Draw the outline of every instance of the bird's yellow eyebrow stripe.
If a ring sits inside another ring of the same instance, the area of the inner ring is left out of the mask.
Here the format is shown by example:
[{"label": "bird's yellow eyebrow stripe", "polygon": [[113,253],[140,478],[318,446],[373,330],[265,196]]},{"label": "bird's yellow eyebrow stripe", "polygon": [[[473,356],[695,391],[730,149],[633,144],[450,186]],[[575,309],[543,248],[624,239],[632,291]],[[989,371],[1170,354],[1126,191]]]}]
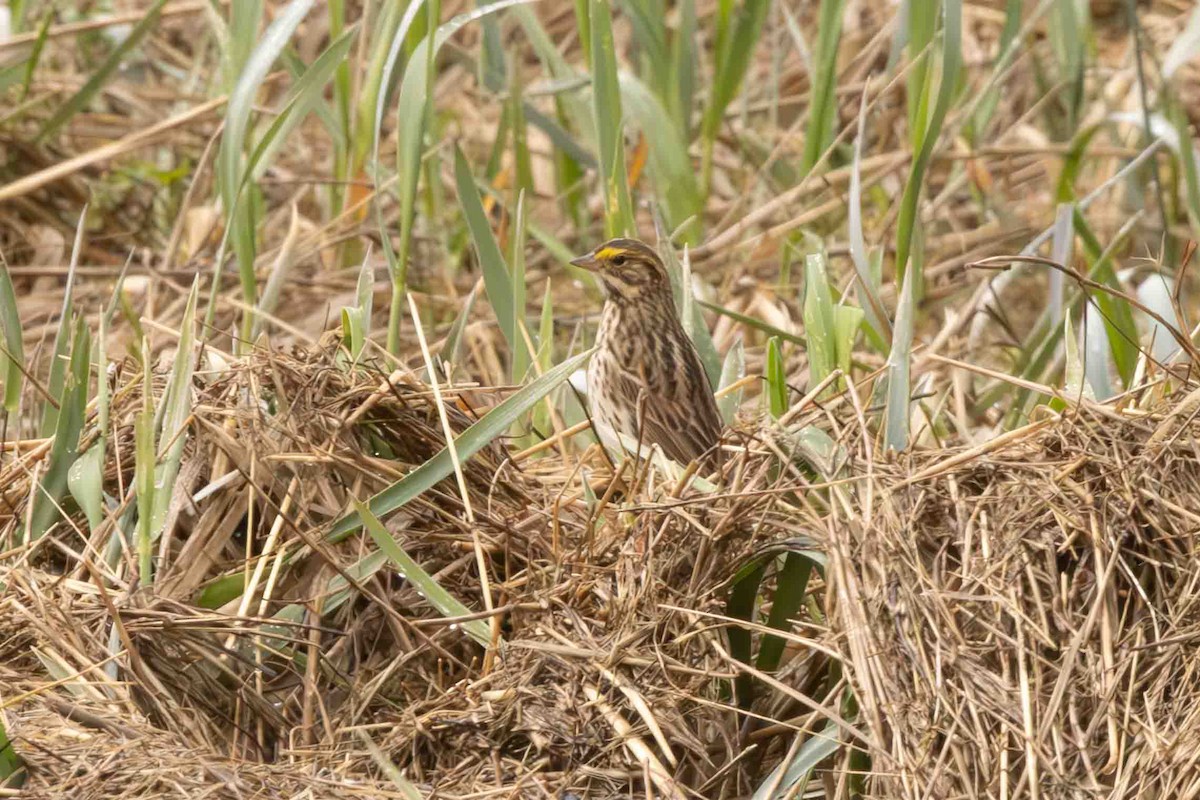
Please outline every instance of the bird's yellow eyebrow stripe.
[{"label": "bird's yellow eyebrow stripe", "polygon": [[607,260],[623,252],[622,248],[608,247],[597,252],[595,257],[599,260]]}]

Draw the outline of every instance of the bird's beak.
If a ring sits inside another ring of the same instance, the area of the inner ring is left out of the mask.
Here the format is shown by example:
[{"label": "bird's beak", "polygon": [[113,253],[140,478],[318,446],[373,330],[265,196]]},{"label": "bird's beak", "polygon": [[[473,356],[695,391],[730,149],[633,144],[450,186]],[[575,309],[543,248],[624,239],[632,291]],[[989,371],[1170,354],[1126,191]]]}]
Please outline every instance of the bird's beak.
[{"label": "bird's beak", "polygon": [[594,272],[598,270],[599,264],[593,253],[589,253],[582,256],[572,259],[569,263],[577,267]]}]

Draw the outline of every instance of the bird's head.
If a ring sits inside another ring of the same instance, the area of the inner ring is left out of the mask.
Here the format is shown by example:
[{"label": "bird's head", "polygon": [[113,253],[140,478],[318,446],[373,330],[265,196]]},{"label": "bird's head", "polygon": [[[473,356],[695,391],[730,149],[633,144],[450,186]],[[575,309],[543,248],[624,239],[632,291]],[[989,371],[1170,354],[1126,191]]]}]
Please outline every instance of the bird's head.
[{"label": "bird's head", "polygon": [[634,239],[618,238],[604,243],[585,255],[572,260],[572,264],[597,274],[609,296],[630,300],[636,300],[649,297],[671,297],[669,278],[665,267],[655,251],[647,245]]}]

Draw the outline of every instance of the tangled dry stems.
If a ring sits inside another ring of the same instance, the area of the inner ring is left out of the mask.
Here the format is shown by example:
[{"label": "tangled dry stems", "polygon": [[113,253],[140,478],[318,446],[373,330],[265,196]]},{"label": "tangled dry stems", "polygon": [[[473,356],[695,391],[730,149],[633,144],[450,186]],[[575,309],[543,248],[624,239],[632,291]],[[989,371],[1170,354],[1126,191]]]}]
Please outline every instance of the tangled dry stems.
[{"label": "tangled dry stems", "polygon": [[[86,536],[77,518],[30,547],[12,547],[3,556],[0,644],[8,726],[31,769],[30,796],[290,796],[399,796],[387,769],[443,796],[641,795],[743,797],[787,751],[797,730],[816,735],[836,716],[842,740],[870,754],[872,771],[862,788],[873,797],[1183,797],[1194,791],[1196,641],[1198,453],[1189,405],[1122,412],[1086,404],[1027,427],[998,447],[920,452],[902,460],[870,459],[859,415],[805,411],[794,425],[819,423],[842,444],[837,482],[818,478],[801,459],[785,459],[791,436],[762,424],[725,463],[726,489],[712,495],[683,492],[652,474],[630,495],[590,509],[580,481],[591,480],[602,497],[611,477],[595,452],[512,462],[498,443],[466,465],[474,517],[469,523],[452,479],[386,518],[389,530],[424,568],[472,608],[482,609],[473,537],[485,548],[502,644],[490,655],[435,610],[358,535],[333,543],[322,534],[348,503],[383,488],[401,464],[419,465],[444,444],[432,395],[413,375],[347,371],[335,347],[310,351],[268,352],[201,377],[186,465],[187,489],[162,548],[154,588],[136,588],[131,558],[105,559],[106,526]],[[728,582],[748,557],[799,540],[828,554],[828,573],[811,587],[820,614],[796,619],[782,668],[741,713],[729,689],[740,668],[724,636]],[[107,484],[113,496],[132,483],[129,425],[141,403],[139,377],[117,390]],[[222,577],[251,574],[259,558],[268,561],[250,604],[222,600],[210,590]],[[37,450],[9,457],[4,471],[9,498],[27,496]],[[462,430],[495,393],[466,388],[453,395],[455,429]],[[853,752],[845,746],[819,772],[832,785]],[[330,593],[329,580],[353,577],[354,592]],[[8,518],[5,541],[14,545],[20,507]],[[856,716],[838,699],[847,685],[859,706]]]}]

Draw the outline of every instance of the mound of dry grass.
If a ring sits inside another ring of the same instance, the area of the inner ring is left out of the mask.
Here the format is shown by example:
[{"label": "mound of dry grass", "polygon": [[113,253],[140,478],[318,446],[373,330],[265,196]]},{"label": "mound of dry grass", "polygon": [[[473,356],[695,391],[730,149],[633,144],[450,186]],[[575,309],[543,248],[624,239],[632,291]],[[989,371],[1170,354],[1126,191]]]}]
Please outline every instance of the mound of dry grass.
[{"label": "mound of dry grass", "polygon": [[876,465],[876,503],[829,521],[840,644],[862,713],[858,724],[877,752],[871,794],[881,797],[1192,797],[1198,784],[1195,676],[1200,659],[1196,609],[1200,519],[1194,512],[1200,476],[1193,403],[1159,413],[1120,413],[1094,406],[1028,426],[1001,447],[931,453],[901,464]]},{"label": "mound of dry grass", "polygon": [[[1200,473],[1190,406],[1136,412],[1086,405],[972,449],[944,449],[885,464],[867,457],[862,416],[837,410],[797,413],[788,431],[762,427],[724,465],[725,489],[708,495],[627,470],[616,483],[598,452],[514,460],[500,443],[467,462],[468,511],[452,478],[386,518],[387,529],[410,556],[492,627],[492,646],[484,648],[463,632],[468,619],[444,617],[359,533],[337,540],[325,535],[352,495],[365,498],[444,445],[434,396],[415,375],[348,372],[333,346],[311,351],[267,352],[200,375],[183,484],[158,550],[156,585],[137,588],[132,556],[106,549],[119,508],[93,533],[62,523],[36,544],[9,550],[0,562],[0,678],[6,683],[6,724],[30,770],[30,796],[402,796],[407,782],[442,796],[745,796],[800,738],[834,733],[842,766],[870,757],[861,789],[871,797],[1093,796],[1184,797],[1197,778],[1191,681],[1197,664],[1197,515],[1191,511]],[[725,602],[739,566],[798,542],[827,555],[829,567],[792,630],[781,669],[765,677],[730,656]],[[128,496],[132,480],[131,418],[141,405],[140,377],[120,372],[105,485],[113,497]],[[829,430],[842,446],[836,481],[821,481],[803,458],[786,458],[799,425],[813,423]],[[465,387],[450,395],[453,427],[460,431],[499,394]],[[8,499],[22,496],[42,454],[36,447],[6,462]],[[476,552],[484,553],[493,612],[485,612]],[[752,698],[732,691],[739,673],[757,686]]]}]

